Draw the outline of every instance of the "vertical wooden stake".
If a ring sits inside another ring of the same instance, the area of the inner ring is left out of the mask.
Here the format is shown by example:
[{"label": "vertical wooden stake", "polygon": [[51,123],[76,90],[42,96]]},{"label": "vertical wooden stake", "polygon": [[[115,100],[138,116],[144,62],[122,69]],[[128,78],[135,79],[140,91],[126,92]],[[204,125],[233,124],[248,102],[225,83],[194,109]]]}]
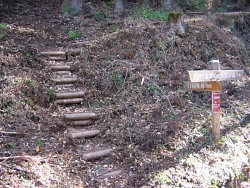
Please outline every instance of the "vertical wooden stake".
[{"label": "vertical wooden stake", "polygon": [[220,113],[212,112],[212,131],[214,135],[215,141],[216,142],[218,142],[220,139]]},{"label": "vertical wooden stake", "polygon": [[[214,135],[215,141],[216,142],[218,142],[220,139],[220,92],[217,92],[213,91],[212,94],[212,131]],[[219,70],[220,68],[219,62],[218,60],[209,61],[212,63],[212,70]]]}]

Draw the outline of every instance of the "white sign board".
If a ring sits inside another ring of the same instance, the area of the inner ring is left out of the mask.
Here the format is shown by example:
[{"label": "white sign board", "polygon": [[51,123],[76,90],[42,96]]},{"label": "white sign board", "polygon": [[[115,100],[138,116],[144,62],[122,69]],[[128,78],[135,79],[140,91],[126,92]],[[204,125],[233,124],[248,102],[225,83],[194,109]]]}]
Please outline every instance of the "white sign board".
[{"label": "white sign board", "polygon": [[188,71],[190,81],[193,82],[199,82],[216,81],[222,81],[233,80],[237,80],[242,79],[243,74],[243,70],[199,70],[195,71]]}]

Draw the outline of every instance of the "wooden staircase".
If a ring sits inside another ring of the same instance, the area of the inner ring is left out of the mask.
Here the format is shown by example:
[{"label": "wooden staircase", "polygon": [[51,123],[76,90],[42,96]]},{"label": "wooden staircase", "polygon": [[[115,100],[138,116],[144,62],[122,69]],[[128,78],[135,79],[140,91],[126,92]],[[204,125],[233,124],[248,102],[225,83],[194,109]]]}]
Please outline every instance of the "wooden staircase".
[{"label": "wooden staircase", "polygon": [[[54,90],[56,94],[56,98],[55,103],[63,108],[69,105],[74,105],[78,104],[82,105],[86,91],[76,87],[76,84],[79,80],[77,76],[71,74],[71,66],[73,57],[82,54],[82,48],[77,48],[77,49],[54,51],[40,52],[41,57],[47,60],[49,65],[48,64],[47,70],[50,71],[52,76],[51,79],[54,84]],[[93,112],[80,112],[79,108],[76,112],[67,111],[68,108],[65,108],[66,113],[62,115],[62,119],[69,125],[67,128],[67,134],[68,138],[75,139],[96,139],[94,138],[102,132],[91,128],[92,122],[99,118],[97,114]],[[92,160],[102,159],[103,157],[107,157],[113,152],[113,148],[108,147],[96,149],[97,148],[91,148],[82,155],[82,159],[87,161]],[[109,170],[101,175],[105,177],[120,175],[119,174],[123,171],[118,169]],[[80,129],[79,126],[85,127]]]}]

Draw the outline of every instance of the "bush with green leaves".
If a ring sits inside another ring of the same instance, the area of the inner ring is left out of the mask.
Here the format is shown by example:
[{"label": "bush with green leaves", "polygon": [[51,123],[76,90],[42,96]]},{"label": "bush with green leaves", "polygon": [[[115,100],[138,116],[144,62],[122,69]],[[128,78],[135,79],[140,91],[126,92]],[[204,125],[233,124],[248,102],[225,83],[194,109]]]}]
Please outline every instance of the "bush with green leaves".
[{"label": "bush with green leaves", "polygon": [[177,4],[183,9],[188,10],[193,9],[202,10],[206,9],[206,1],[204,0],[192,0],[182,1],[178,0]]},{"label": "bush with green leaves", "polygon": [[82,37],[82,35],[78,32],[72,30],[68,32],[70,33],[69,34],[70,38],[74,38],[73,39]]},{"label": "bush with green leaves", "polygon": [[8,25],[5,23],[0,23],[0,39],[4,37],[6,35],[4,30],[6,29]]},{"label": "bush with green leaves", "polygon": [[95,18],[98,20],[103,20],[105,17],[104,13],[101,11],[97,11],[95,14]]},{"label": "bush with green leaves", "polygon": [[134,14],[132,15],[137,16],[139,16],[150,19],[154,20],[158,20],[165,21],[168,19],[168,13],[163,11],[158,10],[154,10],[150,7],[148,6],[144,6],[146,7],[138,8],[138,7],[134,10]]},{"label": "bush with green leaves", "polygon": [[117,84],[122,85],[123,81],[123,77],[121,73],[117,71],[113,71],[115,72],[112,72],[110,79]]}]

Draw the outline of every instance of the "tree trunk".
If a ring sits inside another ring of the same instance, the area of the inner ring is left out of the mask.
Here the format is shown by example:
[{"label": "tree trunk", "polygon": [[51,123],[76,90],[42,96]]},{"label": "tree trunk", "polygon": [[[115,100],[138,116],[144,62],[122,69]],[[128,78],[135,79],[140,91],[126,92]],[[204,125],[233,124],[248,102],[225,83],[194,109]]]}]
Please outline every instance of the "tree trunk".
[{"label": "tree trunk", "polygon": [[213,8],[214,7],[218,6],[219,5],[219,1],[215,0],[207,0],[207,9],[209,10]]},{"label": "tree trunk", "polygon": [[63,0],[62,7],[63,11],[67,14],[74,15],[81,13],[83,8],[83,0]]},{"label": "tree trunk", "polygon": [[180,36],[183,37],[185,36],[185,29],[182,18],[182,14],[181,13],[171,12],[170,11],[168,18],[168,23],[171,28],[174,29],[175,34]]},{"label": "tree trunk", "polygon": [[123,0],[116,0],[115,8],[115,12],[121,12],[125,9],[124,8]]},{"label": "tree trunk", "polygon": [[163,0],[163,5],[167,11],[169,11],[173,9],[173,1],[175,0]]}]

